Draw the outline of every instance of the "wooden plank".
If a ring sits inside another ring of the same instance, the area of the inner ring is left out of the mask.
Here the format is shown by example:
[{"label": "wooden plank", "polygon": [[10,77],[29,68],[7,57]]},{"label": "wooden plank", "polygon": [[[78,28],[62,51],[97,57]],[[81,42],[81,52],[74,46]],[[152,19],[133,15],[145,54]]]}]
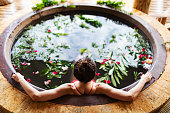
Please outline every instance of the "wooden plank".
[{"label": "wooden plank", "polygon": [[155,84],[161,86],[162,90],[163,88],[165,92],[169,92],[170,94],[170,83],[162,78],[159,78],[159,80],[157,80]]},{"label": "wooden plank", "polygon": [[[55,113],[56,112],[56,113],[62,113],[60,112],[61,106],[63,106],[65,109],[67,106],[66,105],[58,105],[54,103],[50,103],[50,102],[42,102],[42,103],[40,103],[37,105],[37,110],[38,112],[37,113],[43,113],[44,111],[45,113]],[[73,109],[73,107],[71,107],[71,106],[68,108]],[[70,113],[69,111],[66,112],[65,113]],[[64,112],[63,112],[64,113]]]},{"label": "wooden plank", "polygon": [[113,107],[113,111],[116,113],[132,113],[130,106],[130,103],[132,102],[123,102],[121,101],[113,105],[118,107],[118,109],[114,109]]},{"label": "wooden plank", "polygon": [[14,111],[20,108],[17,106],[20,106],[26,98],[27,98],[29,97],[23,94],[20,94],[17,90],[16,93],[15,91],[14,89],[10,89],[12,90],[9,92],[15,92],[12,94],[10,93],[6,101],[8,103],[5,103],[4,107],[8,108],[9,111]]},{"label": "wooden plank", "polygon": [[134,101],[136,104],[138,106],[144,111],[148,113],[149,112],[153,109],[152,108],[151,103],[146,99],[148,98],[145,98],[143,94],[139,94],[139,95],[135,101]]},{"label": "wooden plank", "polygon": [[145,100],[143,104],[144,105],[146,101],[149,103],[150,109],[148,112],[155,111],[156,110],[164,104],[165,104],[166,100],[167,102],[167,97],[166,99],[161,97],[162,96],[158,95],[151,90],[148,89],[148,90],[143,93],[143,97],[141,97]]},{"label": "wooden plank", "polygon": [[[132,110],[132,113],[146,113],[146,111],[145,111],[139,106],[137,102],[133,101],[134,102],[131,102],[130,106]],[[143,104],[143,103],[142,102],[142,104]]]},{"label": "wooden plank", "polygon": [[[84,106],[85,110],[86,108],[86,113],[100,113],[101,112],[103,107],[105,106],[103,105],[99,105],[95,106]],[[79,110],[75,108],[74,107],[74,111],[81,111]],[[108,110],[107,112],[109,113]],[[114,112],[113,111],[113,113],[114,113]]]},{"label": "wooden plank", "polygon": [[[63,113],[73,113],[75,110],[75,113],[80,113],[76,111],[82,111],[83,111],[80,106],[74,106],[66,105],[62,105],[64,106],[59,106],[58,111],[58,112]],[[83,113],[84,112],[82,112],[82,113]]]},{"label": "wooden plank", "polygon": [[[22,103],[21,102],[19,106],[18,104],[18,109],[16,109],[12,112],[17,113],[27,113],[25,112],[29,105],[30,107],[32,100],[29,98],[27,98],[23,100]],[[29,110],[30,110],[30,109],[29,108]]]}]

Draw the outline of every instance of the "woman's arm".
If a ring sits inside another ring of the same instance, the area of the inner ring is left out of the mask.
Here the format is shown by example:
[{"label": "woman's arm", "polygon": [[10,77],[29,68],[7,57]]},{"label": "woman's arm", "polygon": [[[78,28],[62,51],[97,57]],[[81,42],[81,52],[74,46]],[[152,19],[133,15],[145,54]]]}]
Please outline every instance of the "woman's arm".
[{"label": "woman's arm", "polygon": [[48,90],[42,91],[41,92],[37,90],[30,85],[28,83],[20,73],[15,73],[17,74],[13,74],[12,77],[15,81],[19,82],[26,92],[32,99],[34,101],[45,101],[53,99],[60,97],[64,95],[71,94],[72,92],[71,84],[69,83],[61,85],[58,87],[57,88]]},{"label": "woman's arm", "polygon": [[144,86],[146,82],[150,81],[152,77],[151,73],[148,73],[144,75],[143,74],[138,84],[130,90],[129,91],[125,91],[118,89],[112,87],[106,84],[102,83],[97,84],[96,87],[96,92],[94,93],[99,94],[104,94],[112,98],[113,98],[124,101],[131,101],[135,100],[140,92]]}]

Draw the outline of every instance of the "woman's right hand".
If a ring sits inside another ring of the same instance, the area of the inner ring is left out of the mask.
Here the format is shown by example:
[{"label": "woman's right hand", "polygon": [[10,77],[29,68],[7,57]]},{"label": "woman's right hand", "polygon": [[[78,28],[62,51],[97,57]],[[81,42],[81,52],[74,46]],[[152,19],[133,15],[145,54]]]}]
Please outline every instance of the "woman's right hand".
[{"label": "woman's right hand", "polygon": [[16,82],[20,82],[22,80],[26,80],[23,78],[25,77],[20,74],[20,73],[16,73],[11,76]]},{"label": "woman's right hand", "polygon": [[141,76],[141,79],[146,81],[144,82],[149,82],[151,80],[152,76],[153,75],[149,72]]}]

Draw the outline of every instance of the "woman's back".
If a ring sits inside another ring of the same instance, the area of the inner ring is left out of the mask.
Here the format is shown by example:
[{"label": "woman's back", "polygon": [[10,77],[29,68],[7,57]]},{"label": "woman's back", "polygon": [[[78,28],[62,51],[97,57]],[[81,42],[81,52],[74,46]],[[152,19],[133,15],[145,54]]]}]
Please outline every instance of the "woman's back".
[{"label": "woman's back", "polygon": [[95,85],[95,81],[92,80],[92,81],[85,83],[80,82],[77,80],[76,80],[72,82],[73,88],[72,86],[73,91],[77,93],[77,95],[90,94],[94,94],[95,92],[95,88],[96,90]]}]

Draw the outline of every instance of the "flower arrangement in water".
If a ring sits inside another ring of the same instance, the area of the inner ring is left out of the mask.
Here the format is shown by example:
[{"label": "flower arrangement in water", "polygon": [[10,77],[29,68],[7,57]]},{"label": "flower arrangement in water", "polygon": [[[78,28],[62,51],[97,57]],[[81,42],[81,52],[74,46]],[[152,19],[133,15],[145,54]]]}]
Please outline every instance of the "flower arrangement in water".
[{"label": "flower arrangement in water", "polygon": [[[137,68],[140,66],[146,70],[148,70],[152,63],[152,53],[148,41],[143,39],[143,37],[138,32],[137,27],[133,28],[127,28],[131,31],[121,30],[123,31],[117,30],[115,33],[110,22],[109,20],[107,27],[106,22],[101,22],[102,19],[106,21],[105,19],[101,18],[99,19],[95,18],[95,16],[83,15],[74,15],[74,18],[71,20],[69,16],[64,16],[60,15],[51,20],[45,22],[43,21],[35,26],[31,26],[27,27],[25,32],[19,37],[17,42],[13,49],[12,56],[12,61],[13,65],[16,70],[21,72],[24,70],[30,69],[33,65],[38,65],[38,62],[44,62],[39,65],[43,67],[42,69],[34,69],[27,75],[26,79],[30,82],[34,81],[32,76],[37,76],[44,77],[43,85],[47,88],[56,88],[59,84],[51,85],[54,83],[53,80],[54,78],[58,79],[62,79],[74,65],[72,60],[75,60],[76,56],[80,54],[86,57],[86,56],[90,57],[95,60],[96,63],[99,64],[99,70],[96,74],[97,82],[102,82],[116,87],[121,84],[121,82],[124,78],[128,76],[128,70],[129,66]],[[142,69],[141,71],[134,71],[134,80],[138,80],[143,73]],[[105,28],[108,29],[109,28],[111,32],[107,34],[105,39],[103,35]],[[82,31],[86,37],[77,37],[74,35],[81,35]],[[72,43],[78,40],[81,39],[78,43]],[[118,29],[117,22],[112,25],[115,25]],[[33,61],[37,61],[35,64],[32,64]],[[91,38],[86,38],[88,36]],[[82,27],[82,23],[84,24]],[[99,38],[96,40],[95,38]]]},{"label": "flower arrangement in water", "polygon": [[122,75],[128,76],[127,73],[127,71],[124,65],[112,57],[112,56],[111,54],[110,58],[106,59],[104,59],[101,61],[96,61],[100,63],[101,63],[100,67],[99,69],[103,70],[105,72],[103,76],[102,77],[98,76],[97,77],[97,81],[95,82],[103,82],[108,84],[111,83],[110,80],[111,80],[114,86],[116,87],[118,83],[119,85],[120,83],[119,79],[123,79]]},{"label": "flower arrangement in water", "polygon": [[47,68],[43,69],[41,73],[41,76],[47,76],[47,79],[52,79],[53,77],[60,78],[67,73],[68,67],[72,66],[71,65],[71,63],[67,61],[61,60],[55,60],[51,61],[47,61],[46,66],[47,64]]}]

